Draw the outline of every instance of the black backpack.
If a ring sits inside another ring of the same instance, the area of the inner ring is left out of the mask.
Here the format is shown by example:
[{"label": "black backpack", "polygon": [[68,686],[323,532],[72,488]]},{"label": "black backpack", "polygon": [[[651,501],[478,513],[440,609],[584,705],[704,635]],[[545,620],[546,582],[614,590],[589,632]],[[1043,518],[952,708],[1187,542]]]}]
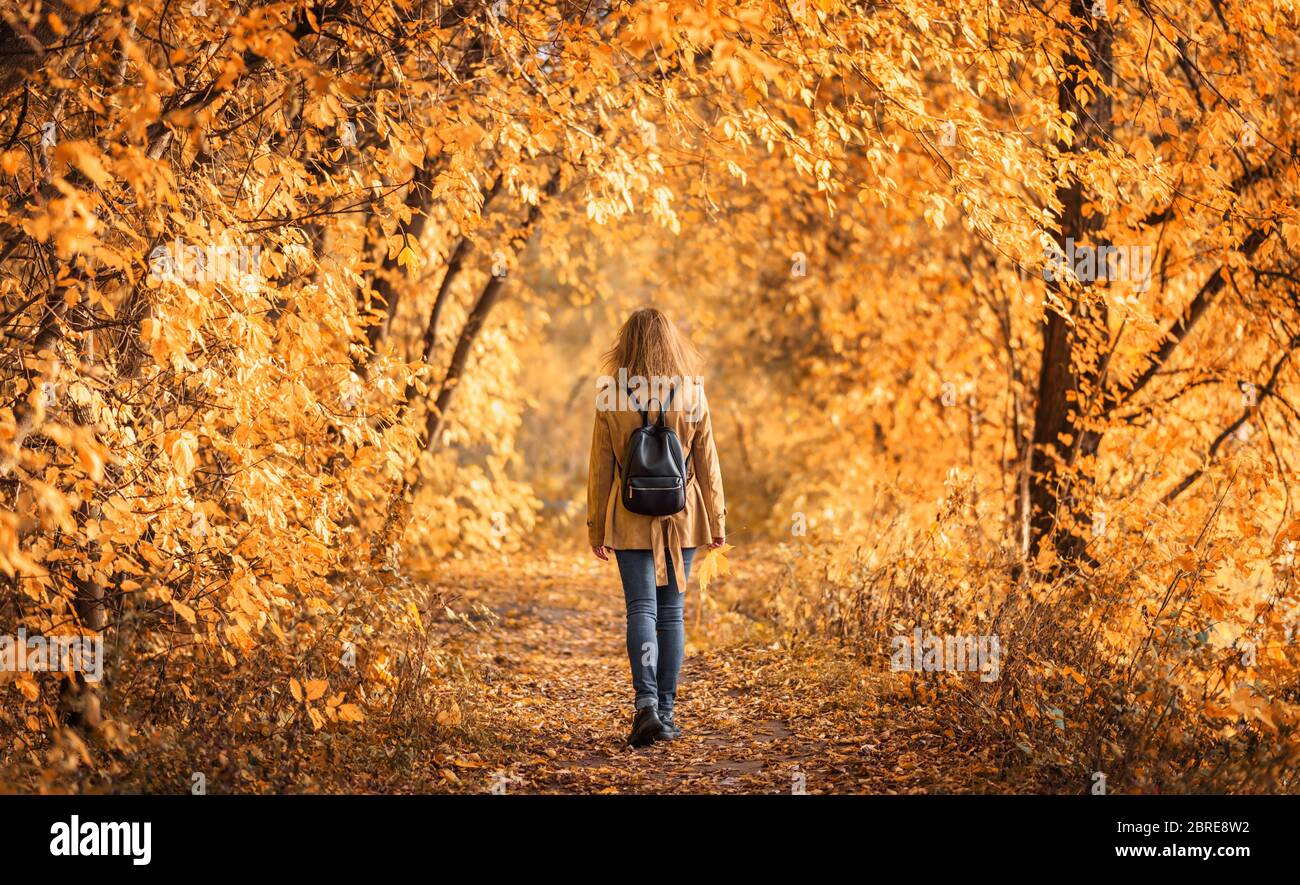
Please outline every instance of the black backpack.
[{"label": "black backpack", "polygon": [[626,445],[622,467],[622,503],[631,512],[651,516],[671,515],[682,511],[686,504],[687,459],[683,454],[680,439],[672,428],[665,425],[664,416],[677,390],[673,386],[666,400],[661,403],[658,419],[652,424],[645,409],[638,409],[642,420],[641,426],[633,430]]}]

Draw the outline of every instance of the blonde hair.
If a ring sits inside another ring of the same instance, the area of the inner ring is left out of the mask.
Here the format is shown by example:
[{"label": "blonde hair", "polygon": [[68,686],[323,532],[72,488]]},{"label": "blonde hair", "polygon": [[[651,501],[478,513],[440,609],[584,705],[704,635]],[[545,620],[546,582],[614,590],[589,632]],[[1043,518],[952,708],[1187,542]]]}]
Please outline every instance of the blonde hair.
[{"label": "blonde hair", "polygon": [[625,370],[627,376],[655,379],[677,378],[684,380],[697,377],[703,364],[700,354],[689,340],[664,313],[657,309],[648,307],[634,311],[621,326],[613,344],[604,356],[603,367],[609,375],[616,375],[620,369]]}]

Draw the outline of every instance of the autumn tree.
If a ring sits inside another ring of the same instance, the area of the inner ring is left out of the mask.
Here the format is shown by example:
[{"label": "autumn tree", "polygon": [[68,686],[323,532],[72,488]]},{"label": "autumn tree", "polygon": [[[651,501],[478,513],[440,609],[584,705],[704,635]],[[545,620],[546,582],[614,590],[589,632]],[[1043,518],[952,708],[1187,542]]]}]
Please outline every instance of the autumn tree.
[{"label": "autumn tree", "polygon": [[[240,728],[338,727],[413,706],[396,634],[423,644],[428,594],[410,572],[468,548],[522,548],[540,507],[529,463],[553,463],[520,443],[529,409],[555,388],[579,402],[582,369],[526,362],[555,315],[610,318],[634,300],[670,304],[710,352],[710,377],[750,484],[737,492],[755,528],[787,535],[794,515],[811,516],[826,545],[805,557],[833,587],[882,559],[870,544],[906,529],[908,568],[942,567],[959,516],[966,559],[994,562],[968,617],[1001,618],[1052,580],[1158,559],[1184,588],[1207,561],[1270,559],[1297,537],[1292,504],[1297,190],[1295,10],[1257,0],[1168,5],[1077,0],[968,8],[947,2],[510,2],[355,0],[189,4],[24,0],[6,5],[0,24],[0,319],[7,358],[0,365],[0,562],[4,624],[107,636],[120,664],[95,694],[72,678],[59,691],[25,674],[12,680],[40,734],[161,709],[184,731],[202,714]],[[1071,613],[1108,654],[1142,661],[1161,645],[1131,626],[1108,633],[1100,612],[1146,612],[1153,591],[1116,578],[1101,603],[1079,582]],[[797,603],[782,615],[817,622],[897,618],[835,600]],[[1214,589],[1198,583],[1191,618],[1227,611]],[[1198,685],[1221,711],[1236,669]],[[1075,652],[1051,643],[1032,648],[1054,667]],[[1236,550],[1213,533],[1221,517],[1238,521]],[[1243,637],[1276,616],[1270,607],[1237,624]]]}]

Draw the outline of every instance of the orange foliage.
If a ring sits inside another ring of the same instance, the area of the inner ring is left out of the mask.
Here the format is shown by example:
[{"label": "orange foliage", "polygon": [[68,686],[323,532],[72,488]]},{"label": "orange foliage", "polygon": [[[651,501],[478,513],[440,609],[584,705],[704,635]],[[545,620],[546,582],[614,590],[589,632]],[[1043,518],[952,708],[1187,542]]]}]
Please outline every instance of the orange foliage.
[{"label": "orange foliage", "polygon": [[[603,330],[627,303],[653,299],[675,310],[706,350],[735,525],[783,546],[759,548],[791,565],[760,605],[787,636],[836,634],[872,660],[911,628],[1003,634],[1009,658],[998,683],[954,685],[919,675],[910,691],[945,702],[1025,754],[1037,784],[1079,786],[1100,765],[1139,789],[1167,786],[1208,767],[1207,785],[1275,790],[1296,761],[1295,420],[1297,186],[1295,9],[1274,3],[992,5],[975,13],[932,0],[867,8],[840,0],[597,3],[364,0],[175,4],[113,0],[20,0],[0,20],[0,44],[16,62],[0,74],[0,572],[0,633],[102,635],[108,651],[104,682],[0,671],[0,756],[22,788],[148,783],[183,790],[193,749],[147,775],[143,746],[184,747],[194,732],[288,752],[303,735],[382,727],[398,734],[425,712],[448,734],[463,725],[452,685],[464,673],[433,631],[480,629],[446,606],[448,588],[411,577],[472,551],[526,552],[542,515],[570,519],[584,435],[551,418],[584,393]],[[212,751],[252,789],[275,789],[288,775]],[[1110,276],[1052,255],[1120,246]]]}]

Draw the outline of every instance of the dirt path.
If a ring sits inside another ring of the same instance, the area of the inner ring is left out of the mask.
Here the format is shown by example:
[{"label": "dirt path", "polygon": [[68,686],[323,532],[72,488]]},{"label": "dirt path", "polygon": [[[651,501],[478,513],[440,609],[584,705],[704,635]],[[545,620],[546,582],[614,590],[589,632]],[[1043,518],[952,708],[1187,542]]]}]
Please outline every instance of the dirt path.
[{"label": "dirt path", "polygon": [[953,771],[951,738],[888,694],[896,688],[885,675],[864,673],[862,666],[819,646],[790,650],[757,625],[738,632],[721,628],[728,613],[709,608],[701,619],[694,589],[687,605],[687,656],[683,667],[677,718],[685,733],[682,739],[634,751],[623,743],[631,716],[631,688],[624,648],[624,614],[615,566],[555,556],[506,570],[467,568],[440,577],[461,595],[456,608],[491,610],[497,622],[486,619],[463,651],[480,684],[467,699],[468,715],[482,747],[483,768],[466,774],[465,787],[533,793],[889,793],[979,790],[970,780],[981,760],[956,760],[964,772]]}]

